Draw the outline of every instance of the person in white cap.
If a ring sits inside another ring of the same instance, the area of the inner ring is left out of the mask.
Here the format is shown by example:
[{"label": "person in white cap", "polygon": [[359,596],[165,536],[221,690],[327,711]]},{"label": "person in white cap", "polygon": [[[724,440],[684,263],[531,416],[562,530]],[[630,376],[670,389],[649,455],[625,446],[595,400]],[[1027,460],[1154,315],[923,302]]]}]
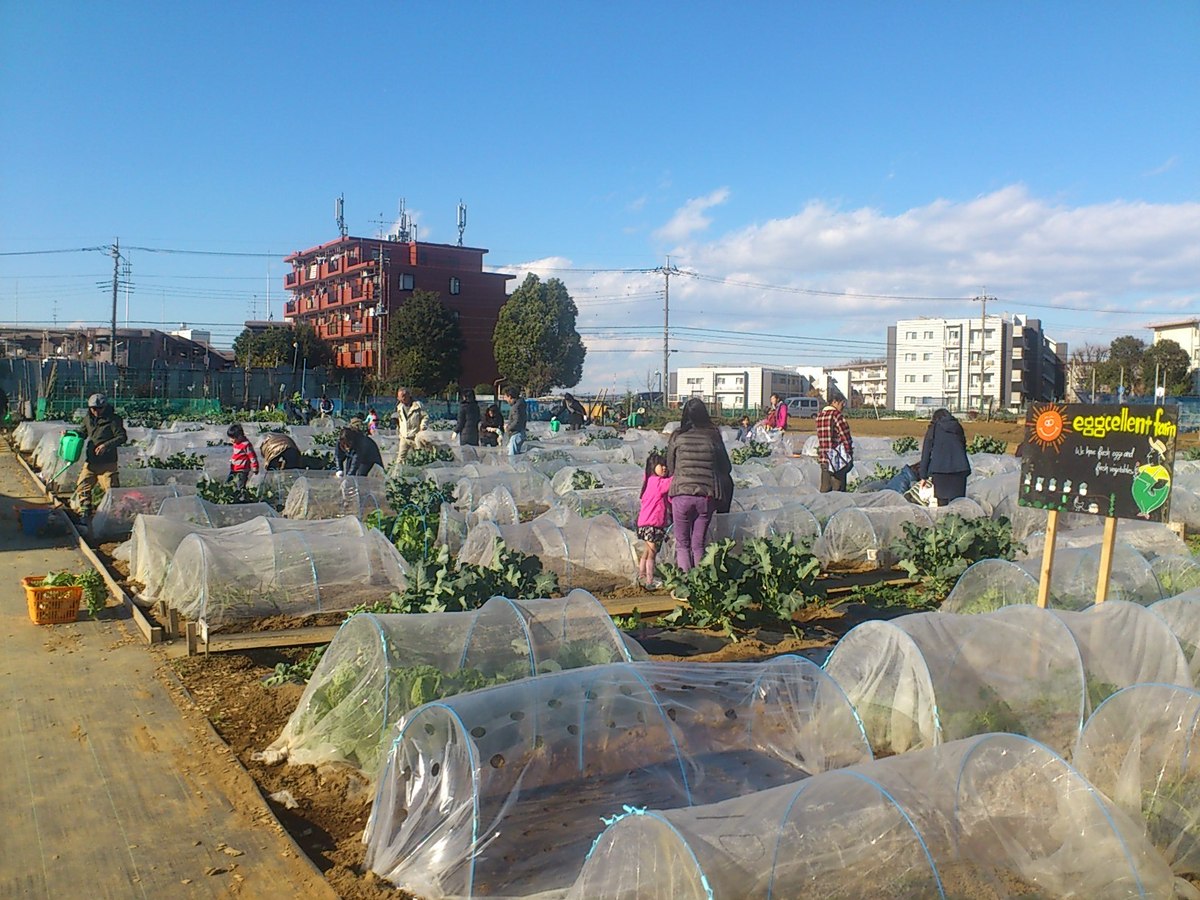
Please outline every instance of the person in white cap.
[{"label": "person in white cap", "polygon": [[78,498],[82,526],[88,528],[94,507],[93,489],[99,483],[105,493],[112,488],[119,486],[118,462],[118,448],[128,440],[122,418],[116,414],[112,405],[103,393],[93,393],[88,400],[88,410],[83,429],[86,441],[84,463],[77,482],[76,494]]}]

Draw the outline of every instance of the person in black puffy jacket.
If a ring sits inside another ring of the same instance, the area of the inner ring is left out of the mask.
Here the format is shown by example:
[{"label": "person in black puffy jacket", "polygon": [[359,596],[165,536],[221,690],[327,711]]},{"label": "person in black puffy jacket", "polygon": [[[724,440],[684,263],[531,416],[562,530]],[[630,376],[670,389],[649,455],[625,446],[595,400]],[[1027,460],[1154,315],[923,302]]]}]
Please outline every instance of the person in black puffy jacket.
[{"label": "person in black puffy jacket", "polygon": [[953,500],[966,495],[966,482],[971,469],[966,450],[965,434],[960,422],[944,407],[934,412],[924,438],[920,463],[920,475],[923,480],[930,479],[933,483],[935,496],[939,506],[946,506]]},{"label": "person in black puffy jacket", "polygon": [[667,449],[667,470],[672,479],[669,494],[674,524],[677,565],[686,572],[700,561],[704,553],[708,528],[714,513],[732,497],[731,463],[718,429],[711,420],[704,402],[694,396],[684,404],[680,428],[670,436]]}]

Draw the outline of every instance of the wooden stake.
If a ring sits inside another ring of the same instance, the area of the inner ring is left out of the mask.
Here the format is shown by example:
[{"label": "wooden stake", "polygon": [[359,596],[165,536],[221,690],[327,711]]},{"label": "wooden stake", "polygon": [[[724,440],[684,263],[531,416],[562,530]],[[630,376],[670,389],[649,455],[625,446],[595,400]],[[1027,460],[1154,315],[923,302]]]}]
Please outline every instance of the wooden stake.
[{"label": "wooden stake", "polygon": [[1037,607],[1046,608],[1048,603],[1053,562],[1055,551],[1059,512],[1055,508],[1048,511],[1047,527],[1046,527],[1037,601]]},{"label": "wooden stake", "polygon": [[1097,604],[1104,602],[1107,596],[1111,572],[1117,524],[1117,517],[1106,517],[1100,558],[1095,600]]}]

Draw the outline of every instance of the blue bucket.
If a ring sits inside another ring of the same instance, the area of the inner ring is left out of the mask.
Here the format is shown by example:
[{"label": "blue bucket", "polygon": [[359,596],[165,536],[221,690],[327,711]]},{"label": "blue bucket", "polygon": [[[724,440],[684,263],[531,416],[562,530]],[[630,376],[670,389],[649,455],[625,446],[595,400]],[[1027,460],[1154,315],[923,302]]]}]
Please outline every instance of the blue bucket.
[{"label": "blue bucket", "polygon": [[19,516],[22,529],[26,535],[37,536],[40,531],[44,530],[48,522],[51,510],[47,507],[24,507],[19,510]]}]

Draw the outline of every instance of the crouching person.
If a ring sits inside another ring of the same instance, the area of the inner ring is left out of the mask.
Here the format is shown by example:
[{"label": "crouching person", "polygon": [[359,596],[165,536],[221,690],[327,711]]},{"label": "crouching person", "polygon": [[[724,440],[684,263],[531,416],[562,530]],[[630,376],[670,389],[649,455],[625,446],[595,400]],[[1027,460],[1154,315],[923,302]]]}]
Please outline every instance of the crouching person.
[{"label": "crouching person", "polygon": [[94,510],[94,488],[98,483],[105,493],[119,485],[118,460],[118,448],[128,441],[122,418],[116,414],[112,405],[104,394],[96,393],[89,396],[87,417],[84,424],[85,446],[85,461],[78,479],[76,492],[81,516],[80,524],[85,529],[89,527]]}]

